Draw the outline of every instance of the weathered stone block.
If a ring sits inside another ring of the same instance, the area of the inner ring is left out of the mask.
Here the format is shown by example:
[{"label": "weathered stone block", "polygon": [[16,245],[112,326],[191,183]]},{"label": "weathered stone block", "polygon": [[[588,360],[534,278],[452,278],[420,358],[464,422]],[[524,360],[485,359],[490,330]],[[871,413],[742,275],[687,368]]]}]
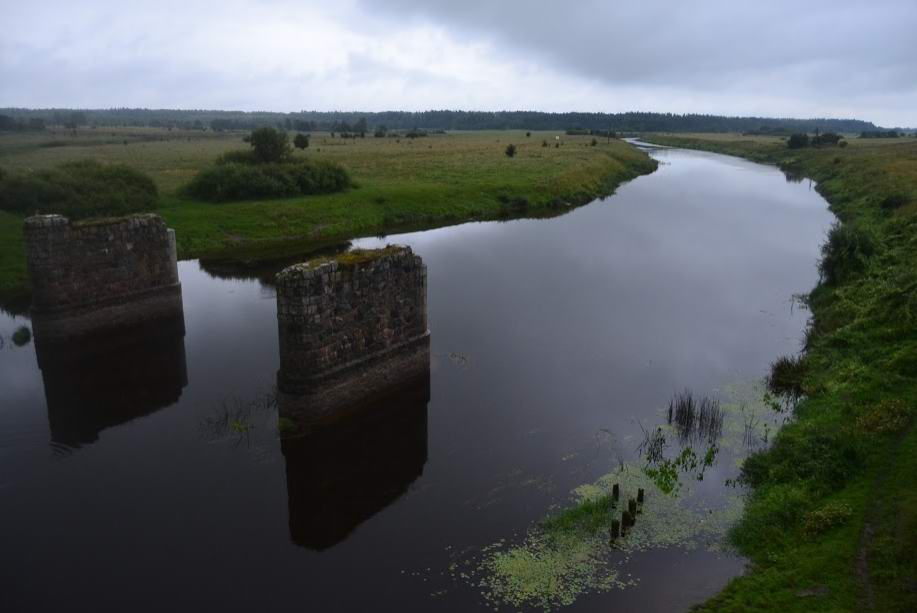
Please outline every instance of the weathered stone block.
[{"label": "weathered stone block", "polygon": [[291,266],[277,275],[277,294],[280,352],[279,391],[286,416],[301,424],[331,419],[424,376],[429,371],[429,334],[426,315],[426,271],[422,260],[408,248],[391,246],[381,250],[350,252],[333,260],[308,262]]},{"label": "weathered stone block", "polygon": [[32,285],[32,311],[37,335],[56,338],[80,335],[104,328],[115,328],[169,316],[181,311],[181,291],[178,276],[174,233],[158,215],[147,214],[122,218],[85,222],[73,222],[59,215],[32,216],[26,219],[24,229],[27,263]]}]

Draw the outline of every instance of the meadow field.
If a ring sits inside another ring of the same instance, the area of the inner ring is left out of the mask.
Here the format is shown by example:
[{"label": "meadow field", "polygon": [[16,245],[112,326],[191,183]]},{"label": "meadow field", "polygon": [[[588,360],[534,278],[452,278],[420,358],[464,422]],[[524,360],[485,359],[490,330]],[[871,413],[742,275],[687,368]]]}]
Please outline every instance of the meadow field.
[{"label": "meadow field", "polygon": [[813,314],[801,354],[781,361],[771,378],[800,399],[770,449],[748,459],[742,471],[752,493],[743,518],[730,538],[752,561],[751,569],[702,608],[710,611],[776,610],[823,611],[850,610],[917,611],[917,443],[914,420],[917,409],[917,138],[848,139],[848,145],[790,150],[780,138],[731,135],[648,135],[654,143],[732,154],[780,166],[791,180],[813,179],[840,221],[825,239],[820,266],[821,282],[803,301]]},{"label": "meadow field", "polygon": [[[610,193],[622,182],[653,170],[657,164],[646,155],[621,140],[566,135],[561,132],[457,132],[420,137],[342,138],[325,133],[313,133],[309,148],[294,155],[337,161],[349,171],[355,186],[345,192],[292,198],[214,204],[196,201],[183,194],[183,186],[224,152],[249,147],[243,140],[245,132],[184,131],[148,128],[103,128],[0,135],[0,168],[10,173],[34,171],[84,159],[127,164],[151,176],[160,190],[159,212],[176,231],[180,258],[205,256],[243,258],[263,257],[267,253],[299,251],[355,237],[446,225],[468,220],[551,214]],[[20,235],[21,217],[0,212],[0,294],[9,296],[26,292],[26,276]],[[509,143],[517,146],[513,158],[504,153]]]}]

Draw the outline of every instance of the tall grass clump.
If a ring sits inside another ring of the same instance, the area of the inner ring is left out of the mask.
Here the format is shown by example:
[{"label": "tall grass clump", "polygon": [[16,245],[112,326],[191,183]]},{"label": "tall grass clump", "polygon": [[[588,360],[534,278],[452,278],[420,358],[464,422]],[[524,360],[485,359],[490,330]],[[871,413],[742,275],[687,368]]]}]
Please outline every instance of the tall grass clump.
[{"label": "tall grass clump", "polygon": [[721,406],[718,399],[704,396],[697,401],[689,389],[677,394],[670,400],[667,413],[668,423],[673,426],[682,442],[696,441],[706,441],[712,445],[722,434],[725,411]]},{"label": "tall grass clump", "polygon": [[821,259],[818,266],[822,282],[828,285],[836,285],[864,271],[868,261],[876,252],[875,242],[871,234],[862,228],[841,224],[833,225],[821,250]]},{"label": "tall grass clump", "polygon": [[154,210],[157,206],[158,192],[155,183],[146,175],[128,166],[119,164],[107,165],[90,160],[65,163],[53,169],[17,174],[7,174],[0,176],[0,210],[23,215],[56,213],[75,219],[124,215]]},{"label": "tall grass clump", "polygon": [[773,362],[766,382],[769,391],[775,395],[787,397],[797,401],[803,394],[803,380],[806,373],[806,365],[802,356],[783,356]]}]

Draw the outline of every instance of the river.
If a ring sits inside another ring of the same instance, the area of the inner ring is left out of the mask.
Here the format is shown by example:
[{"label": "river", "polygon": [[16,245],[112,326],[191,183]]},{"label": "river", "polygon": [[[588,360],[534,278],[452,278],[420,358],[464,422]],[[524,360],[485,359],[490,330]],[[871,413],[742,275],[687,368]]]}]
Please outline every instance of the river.
[{"label": "river", "polygon": [[[66,356],[36,355],[35,342],[13,343],[13,333],[29,319],[0,313],[0,541],[3,545],[0,608],[6,611],[77,610],[350,610],[461,611],[504,605],[507,611],[540,602],[507,599],[506,577],[494,578],[493,552],[522,547],[540,518],[572,504],[571,491],[625,465],[644,466],[638,450],[645,430],[665,421],[664,410],[674,393],[687,389],[737,407],[776,357],[798,351],[808,315],[791,298],[815,286],[820,245],[833,217],[810,183],[789,181],[779,170],[730,157],[675,149],[651,149],[660,169],[620,187],[616,194],[550,219],[471,223],[434,230],[354,241],[358,247],[409,244],[428,266],[428,313],[432,347],[429,402],[409,398],[397,419],[320,443],[302,455],[283,453],[277,434],[277,411],[268,399],[279,365],[275,300],[269,273],[217,270],[196,260],[178,263],[184,298],[184,329],[164,329],[126,345],[88,344]],[[625,553],[609,550],[615,585],[597,586],[588,581],[558,602],[574,610],[678,610],[709,597],[742,570],[744,562],[726,549],[668,542]],[[693,497],[713,505],[736,489],[726,486],[743,451],[733,448],[690,484]],[[777,427],[782,416],[758,416]]]}]

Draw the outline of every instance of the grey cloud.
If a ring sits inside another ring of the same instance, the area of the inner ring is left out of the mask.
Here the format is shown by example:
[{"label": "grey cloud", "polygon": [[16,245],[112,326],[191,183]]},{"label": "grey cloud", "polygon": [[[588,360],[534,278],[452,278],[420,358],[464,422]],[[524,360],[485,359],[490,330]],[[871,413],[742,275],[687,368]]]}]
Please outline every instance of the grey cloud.
[{"label": "grey cloud", "polygon": [[839,106],[831,97],[853,99],[900,94],[909,96],[908,105],[917,93],[917,3],[910,1],[775,1],[753,3],[725,0],[687,2],[650,0],[633,3],[592,1],[571,2],[511,0],[496,2],[485,0],[383,0],[363,3],[365,9],[395,20],[422,19],[472,38],[484,36],[499,49],[513,48],[530,59],[614,86],[639,86],[677,88],[710,96],[731,92],[765,92],[805,98],[810,108],[823,99],[826,108]]},{"label": "grey cloud", "polygon": [[[156,4],[95,0],[10,4],[8,22],[42,24],[27,30],[8,30],[0,40],[0,106],[186,106],[276,110],[365,108],[451,108],[621,111],[634,110],[734,114],[855,116],[885,125],[917,125],[917,3],[913,0],[771,0],[753,3],[739,0],[628,1],[570,0],[338,0],[334,7],[319,0],[225,0],[218,5],[190,0],[161,0]],[[335,34],[307,29],[319,13]],[[309,47],[307,43],[324,34],[327,39]]]}]

